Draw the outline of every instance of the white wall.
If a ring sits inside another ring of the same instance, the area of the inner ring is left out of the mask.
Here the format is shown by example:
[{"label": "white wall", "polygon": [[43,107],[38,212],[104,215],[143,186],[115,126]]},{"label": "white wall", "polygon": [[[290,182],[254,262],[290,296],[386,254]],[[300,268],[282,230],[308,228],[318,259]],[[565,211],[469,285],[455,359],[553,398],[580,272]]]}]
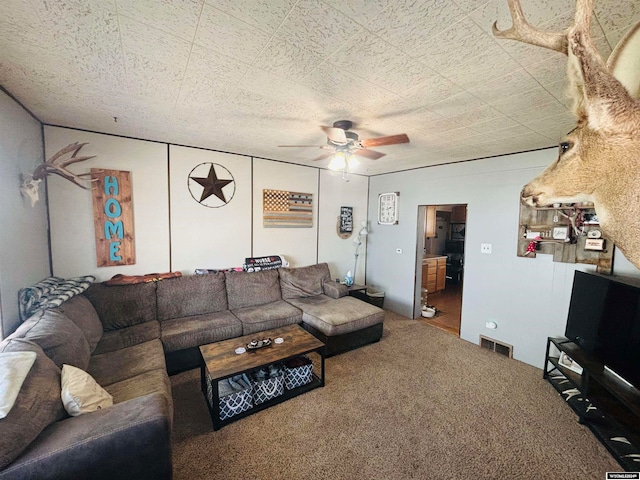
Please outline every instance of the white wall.
[{"label": "white wall", "polygon": [[[355,220],[366,220],[368,178],[353,175],[346,183],[328,173],[315,168],[233,154],[48,126],[45,130],[45,141],[48,155],[73,142],[89,142],[80,152],[97,158],[71,166],[75,173],[88,172],[91,167],[132,171],[136,255],[137,263],[130,266],[97,268],[96,263],[91,193],[59,178],[52,178],[49,193],[53,266],[54,274],[64,277],[94,274],[100,282],[118,273],[132,275],[171,271],[192,273],[195,268],[217,268],[240,267],[246,257],[283,254],[293,266],[305,266],[324,260],[330,263],[333,276],[343,277],[348,270],[353,268],[354,248],[352,241],[342,241],[336,235],[335,218],[341,205],[354,206]],[[262,228],[262,194],[263,188],[313,193],[313,226],[309,228]],[[219,208],[207,208],[195,201],[188,190],[187,178],[194,166],[207,162],[216,163],[228,169],[235,181],[235,192],[231,201]],[[366,248],[362,248],[359,266],[359,278],[363,279]]]},{"label": "white wall", "polygon": [[135,265],[97,268],[94,226],[91,191],[82,189],[57,176],[49,177],[49,202],[51,229],[51,244],[54,276],[69,277],[92,274],[100,281],[104,281],[116,274],[127,275],[169,271],[168,179],[167,145],[81,131],[70,129],[45,126],[45,145],[47,158],[62,148],[74,142],[89,142],[81,150],[82,155],[96,155],[93,159],[73,165],[70,169],[76,173],[89,172],[90,168],[101,168],[131,171],[136,261]]},{"label": "white wall", "polygon": [[13,332],[19,323],[18,292],[20,288],[37,282],[50,274],[47,228],[46,200],[44,183],[40,185],[40,200],[33,208],[28,200],[21,196],[19,189],[21,183],[20,174],[32,172],[35,167],[43,161],[42,148],[42,133],[40,123],[6,94],[0,91],[0,321],[0,338]]},{"label": "white wall", "polygon": [[[355,259],[355,246],[353,242],[361,228],[361,222],[367,221],[368,177],[349,175],[348,182],[343,181],[341,174],[322,169],[320,173],[320,196],[323,200],[319,212],[319,227],[318,262],[328,262],[332,279],[338,278],[343,279],[348,271],[354,269]],[[337,225],[341,206],[348,206],[353,207],[353,219],[354,231],[351,237],[347,239],[339,238],[337,231]],[[355,282],[361,284],[365,283],[366,237],[363,237],[363,242],[359,250],[359,254]]]},{"label": "white wall", "polygon": [[[556,157],[556,148],[540,151],[370,177],[369,218],[372,231],[368,239],[367,281],[381,286],[386,291],[385,308],[412,317],[414,297],[416,237],[418,205],[443,204],[468,204],[465,252],[465,273],[462,309],[461,338],[477,344],[481,333],[514,346],[514,358],[542,368],[547,336],[564,334],[574,270],[593,271],[596,267],[577,264],[553,263],[551,255],[539,255],[534,259],[516,257],[516,246],[519,209],[519,193],[522,187]],[[376,223],[378,193],[400,191],[400,220],[397,226],[381,226]],[[639,274],[617,251],[614,262],[614,273]],[[480,254],[480,243],[492,243],[492,255]],[[498,330],[487,330],[484,323],[491,320],[498,324]],[[396,248],[402,248],[403,254],[395,254]]]},{"label": "white wall", "polygon": [[[171,248],[172,270],[180,271],[184,274],[191,273],[197,268],[206,268],[217,269],[242,266],[245,258],[251,255],[251,157],[184,147],[170,146]],[[187,185],[187,179],[193,168],[202,163],[213,163],[226,167],[235,181],[224,187],[223,194],[231,199],[225,205],[215,197],[209,199],[214,208],[206,207],[194,200]]]}]

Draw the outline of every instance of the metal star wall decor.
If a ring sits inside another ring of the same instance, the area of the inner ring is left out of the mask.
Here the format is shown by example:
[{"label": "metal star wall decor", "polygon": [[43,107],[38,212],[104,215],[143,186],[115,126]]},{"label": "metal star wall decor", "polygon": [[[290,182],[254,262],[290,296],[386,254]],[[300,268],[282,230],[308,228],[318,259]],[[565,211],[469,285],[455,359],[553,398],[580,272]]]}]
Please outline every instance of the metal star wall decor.
[{"label": "metal star wall decor", "polygon": [[200,204],[206,207],[213,208],[221,207],[230,202],[234,195],[235,191],[235,181],[228,169],[221,165],[209,162],[205,162],[198,165],[192,169],[188,176],[188,186],[191,196]]}]

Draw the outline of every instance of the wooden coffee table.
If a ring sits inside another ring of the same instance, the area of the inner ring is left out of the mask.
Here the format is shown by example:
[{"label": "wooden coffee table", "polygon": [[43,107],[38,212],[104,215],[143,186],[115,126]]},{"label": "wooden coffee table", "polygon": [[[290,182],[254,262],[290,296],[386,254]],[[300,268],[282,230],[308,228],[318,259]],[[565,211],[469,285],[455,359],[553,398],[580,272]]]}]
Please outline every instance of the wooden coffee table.
[{"label": "wooden coffee table", "polygon": [[[208,406],[215,431],[227,424],[316,388],[324,386],[325,378],[325,344],[299,325],[295,324],[210,344],[199,347],[201,355],[201,387]],[[311,383],[289,390],[285,390],[282,395],[255,406],[247,411],[224,420],[220,420],[219,392],[217,384],[220,380],[251,371],[258,368],[305,354],[316,354],[319,358],[319,363],[314,362],[314,369]],[[243,347],[253,339],[270,338],[274,340],[279,337],[283,338],[284,342],[280,344],[273,342],[271,346],[239,354],[234,353],[236,348]],[[211,378],[213,397],[211,404],[207,399],[207,377]],[[318,363],[320,368],[319,375],[316,370]]]}]

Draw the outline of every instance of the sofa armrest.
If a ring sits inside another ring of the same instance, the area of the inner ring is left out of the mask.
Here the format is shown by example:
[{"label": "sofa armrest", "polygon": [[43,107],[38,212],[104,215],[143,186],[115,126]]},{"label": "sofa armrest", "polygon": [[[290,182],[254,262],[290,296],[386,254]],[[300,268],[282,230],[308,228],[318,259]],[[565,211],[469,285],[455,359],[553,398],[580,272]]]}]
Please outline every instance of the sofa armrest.
[{"label": "sofa armrest", "polygon": [[347,286],[334,281],[326,281],[322,283],[323,289],[323,293],[328,296],[335,299],[340,298],[348,294],[348,288]]},{"label": "sofa armrest", "polygon": [[132,399],[98,411],[59,421],[46,428],[17,460],[0,472],[0,479],[19,479],[32,478],[57,480],[87,478],[94,480],[132,479],[172,479],[171,428],[172,412],[166,396],[155,393]]}]

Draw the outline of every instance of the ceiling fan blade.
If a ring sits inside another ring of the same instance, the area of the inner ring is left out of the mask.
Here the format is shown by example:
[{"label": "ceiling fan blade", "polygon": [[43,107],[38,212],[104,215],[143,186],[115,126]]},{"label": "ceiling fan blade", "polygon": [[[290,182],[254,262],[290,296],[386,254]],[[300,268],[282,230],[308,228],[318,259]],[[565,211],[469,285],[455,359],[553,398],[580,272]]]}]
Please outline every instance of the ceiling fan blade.
[{"label": "ceiling fan blade", "polygon": [[354,152],[356,155],[368,158],[372,160],[376,160],[386,155],[386,154],[371,150],[365,149],[361,149]]},{"label": "ceiling fan blade", "polygon": [[325,159],[329,157],[335,153],[333,152],[329,152],[331,153],[325,153],[316,158],[315,158],[311,161],[317,161]]},{"label": "ceiling fan blade", "polygon": [[373,147],[391,145],[405,143],[409,143],[409,137],[405,134],[399,134],[390,136],[375,138],[362,140],[361,142],[363,146],[368,147]]},{"label": "ceiling fan blade", "polygon": [[347,144],[347,138],[344,130],[339,128],[323,126],[320,126],[327,135],[328,139],[332,142],[336,144],[343,145]]}]

